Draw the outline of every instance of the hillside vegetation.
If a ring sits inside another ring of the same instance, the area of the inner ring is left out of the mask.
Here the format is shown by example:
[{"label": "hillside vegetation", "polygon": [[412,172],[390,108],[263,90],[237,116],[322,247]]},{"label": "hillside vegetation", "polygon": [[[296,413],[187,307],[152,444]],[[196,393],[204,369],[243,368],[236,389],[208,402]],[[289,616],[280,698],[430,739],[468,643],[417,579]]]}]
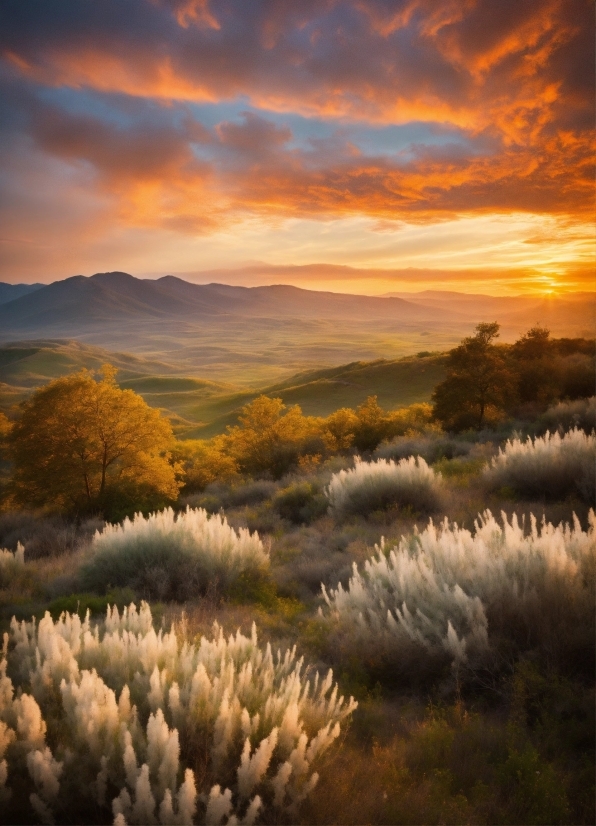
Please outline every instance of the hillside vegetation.
[{"label": "hillside vegetation", "polygon": [[400,359],[352,363],[322,370],[301,372],[278,384],[247,390],[233,385],[181,374],[180,367],[173,364],[145,359],[130,354],[109,352],[100,348],[73,341],[37,341],[12,344],[0,348],[0,385],[2,389],[0,409],[5,412],[28,396],[32,390],[52,380],[82,368],[97,369],[107,361],[118,368],[118,384],[125,389],[131,389],[138,393],[152,406],[160,409],[171,418],[176,434],[187,438],[210,437],[224,432],[227,425],[235,423],[241,407],[262,393],[279,397],[288,405],[299,404],[307,415],[327,416],[339,407],[359,405],[370,395],[377,395],[380,405],[389,409],[429,401],[434,387],[444,376],[445,355],[432,355],[405,357]]},{"label": "hillside vegetation", "polygon": [[[551,339],[547,330],[535,326],[511,346],[499,343],[497,323],[483,323],[452,352],[304,372],[259,394],[223,391],[203,404],[224,402],[212,438],[176,439],[167,415],[146,403],[157,397],[211,392],[197,380],[173,373],[128,372],[117,386],[115,368],[105,365],[100,376],[82,370],[23,388],[28,397],[21,408],[0,416],[1,483],[0,540],[0,816],[1,823],[233,824],[591,824],[595,821],[594,619],[596,560],[593,471],[596,444],[592,341]],[[389,408],[395,374],[406,390],[432,376],[432,402]]]}]

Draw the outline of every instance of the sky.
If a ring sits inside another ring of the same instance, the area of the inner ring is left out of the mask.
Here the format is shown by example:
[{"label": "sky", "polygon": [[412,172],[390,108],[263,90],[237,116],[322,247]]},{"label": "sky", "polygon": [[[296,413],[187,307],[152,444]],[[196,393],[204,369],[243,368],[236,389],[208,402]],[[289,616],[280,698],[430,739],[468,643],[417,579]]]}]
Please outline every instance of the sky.
[{"label": "sky", "polygon": [[100,0],[4,0],[0,5],[0,281],[49,282],[76,274],[121,270],[146,278],[173,273],[200,283],[214,280],[247,285],[287,282],[308,288],[371,294],[429,289],[508,294],[526,292],[557,293],[594,288],[594,10],[590,0]]}]

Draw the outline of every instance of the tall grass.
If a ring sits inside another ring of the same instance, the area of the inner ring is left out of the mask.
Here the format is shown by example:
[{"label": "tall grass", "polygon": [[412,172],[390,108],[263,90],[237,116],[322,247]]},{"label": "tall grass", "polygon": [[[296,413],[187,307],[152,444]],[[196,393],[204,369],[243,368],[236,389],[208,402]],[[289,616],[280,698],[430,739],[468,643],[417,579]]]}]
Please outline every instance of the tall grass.
[{"label": "tall grass", "polygon": [[426,512],[433,511],[439,506],[441,491],[441,475],[434,472],[422,457],[411,457],[397,462],[380,459],[375,462],[364,462],[357,458],[353,469],[340,471],[334,474],[326,491],[331,509],[339,514],[354,513],[365,515],[372,511],[384,509],[394,506],[411,507],[415,510]]},{"label": "tall grass", "polygon": [[549,657],[585,659],[584,665],[593,659],[595,574],[596,570],[595,515],[591,510],[589,531],[584,532],[576,518],[573,527],[543,523],[540,527],[532,516],[529,533],[514,515],[509,523],[504,515],[500,525],[488,510],[476,521],[474,534],[446,521],[437,527],[431,522],[425,530],[403,538],[392,550],[377,545],[375,556],[366,562],[361,572],[355,564],[347,590],[340,586],[323,595],[328,607],[325,615],[338,629],[345,650],[363,655],[363,659],[384,661],[404,678],[416,677],[407,669],[440,667],[442,663],[478,665],[506,651],[512,656],[527,650],[547,652]]},{"label": "tall grass", "polygon": [[558,433],[546,433],[543,437],[529,438],[525,441],[518,438],[509,439],[484,472],[484,479],[492,489],[507,487],[520,496],[529,497],[564,498],[572,493],[592,505],[596,492],[596,434],[588,435],[579,429],[575,428],[562,436]]},{"label": "tall grass", "polygon": [[257,575],[269,566],[269,557],[257,533],[250,534],[246,529],[234,530],[223,516],[218,514],[210,516],[204,509],[188,509],[176,516],[171,508],[145,517],[138,513],[133,520],[125,519],[121,525],[107,525],[102,532],[97,531],[92,542],[92,557],[82,570],[83,585],[91,590],[104,591],[113,586],[131,586],[146,595],[161,598],[185,599],[204,592],[211,583],[224,591],[241,575]]},{"label": "tall grass", "polygon": [[540,432],[560,430],[569,430],[573,428],[578,428],[589,434],[596,428],[596,395],[590,398],[558,403],[544,412],[539,418],[535,426]]},{"label": "tall grass", "polygon": [[420,456],[427,462],[431,464],[441,459],[451,459],[469,454],[473,446],[473,442],[460,439],[447,437],[443,434],[432,433],[418,436],[401,436],[387,442],[382,443],[375,451],[374,458],[390,459],[396,461],[413,456]]},{"label": "tall grass", "polygon": [[341,722],[350,715],[357,703],[339,698],[330,671],[323,680],[307,678],[294,650],[273,653],[270,646],[259,648],[254,624],[250,638],[239,633],[226,639],[217,624],[212,638],[190,643],[179,629],[155,633],[149,606],[144,602],[138,612],[134,604],[120,614],[114,607],[98,626],[66,612],[54,623],[47,612],[40,624],[12,621],[0,662],[0,788],[7,822],[106,822],[140,824],[242,823],[291,817],[318,780],[313,768],[321,754],[338,737]]},{"label": "tall grass", "polygon": [[14,579],[23,568],[25,563],[25,548],[19,541],[15,554],[7,549],[0,549],[0,588],[6,588]]}]

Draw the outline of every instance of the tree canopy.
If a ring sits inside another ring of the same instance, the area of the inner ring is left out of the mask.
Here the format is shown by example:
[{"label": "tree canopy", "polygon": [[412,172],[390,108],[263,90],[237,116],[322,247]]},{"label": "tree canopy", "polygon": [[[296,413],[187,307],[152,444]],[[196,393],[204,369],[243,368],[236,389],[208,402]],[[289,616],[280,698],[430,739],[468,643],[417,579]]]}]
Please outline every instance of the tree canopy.
[{"label": "tree canopy", "polygon": [[480,429],[487,424],[492,424],[501,417],[514,391],[514,376],[508,367],[504,353],[493,343],[499,335],[499,324],[495,322],[477,324],[475,335],[465,338],[460,345],[450,352],[446,379],[436,387],[432,397],[435,417],[446,429],[456,431],[472,428]]},{"label": "tree canopy", "polygon": [[18,504],[74,513],[95,512],[118,517],[129,511],[156,507],[176,498],[179,490],[175,469],[168,459],[173,437],[170,423],[133,391],[120,389],[115,382],[115,367],[104,365],[99,382],[86,370],[56,380],[35,392],[22,406],[22,414],[8,436],[10,458],[13,462],[12,496]]}]

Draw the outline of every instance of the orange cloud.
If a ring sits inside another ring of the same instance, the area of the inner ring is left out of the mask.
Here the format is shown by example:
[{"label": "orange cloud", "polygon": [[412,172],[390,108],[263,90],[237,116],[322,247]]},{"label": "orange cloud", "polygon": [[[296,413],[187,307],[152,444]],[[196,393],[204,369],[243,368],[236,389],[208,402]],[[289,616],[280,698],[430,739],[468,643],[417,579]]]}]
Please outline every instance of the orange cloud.
[{"label": "orange cloud", "polygon": [[[132,0],[125,4],[81,4],[76,0],[49,1],[31,11],[26,4],[16,4],[0,30],[0,82],[12,90],[3,97],[14,110],[14,140],[30,143],[47,156],[48,169],[91,189],[105,207],[104,218],[123,228],[157,228],[190,236],[215,232],[248,217],[270,224],[289,218],[335,219],[364,216],[381,221],[438,222],[461,216],[528,212],[584,224],[593,216],[594,78],[585,68],[587,55],[594,54],[590,0],[317,0],[277,0],[269,4],[231,0]],[[351,139],[357,127],[376,135],[382,125],[423,123],[456,137],[393,151]],[[226,113],[203,127],[192,103],[231,103],[246,100],[246,114]],[[306,116],[326,125],[325,137],[300,139],[291,115]],[[15,184],[23,204],[29,197]]]}]

